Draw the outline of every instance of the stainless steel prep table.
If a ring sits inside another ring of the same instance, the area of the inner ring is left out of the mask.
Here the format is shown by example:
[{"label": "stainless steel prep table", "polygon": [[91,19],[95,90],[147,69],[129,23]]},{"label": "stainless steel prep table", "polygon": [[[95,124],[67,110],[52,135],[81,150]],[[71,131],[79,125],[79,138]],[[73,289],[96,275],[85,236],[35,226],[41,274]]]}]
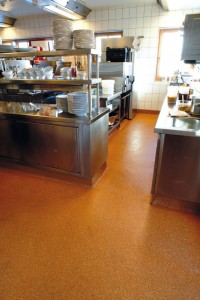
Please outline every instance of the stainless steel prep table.
[{"label": "stainless steel prep table", "polygon": [[198,214],[200,207],[200,120],[193,118],[181,117],[183,118],[171,117],[169,115],[169,109],[174,107],[172,105],[168,105],[166,98],[157,121],[154,132],[158,134],[158,138],[152,186],[152,199],[151,203],[182,210],[191,211]]}]

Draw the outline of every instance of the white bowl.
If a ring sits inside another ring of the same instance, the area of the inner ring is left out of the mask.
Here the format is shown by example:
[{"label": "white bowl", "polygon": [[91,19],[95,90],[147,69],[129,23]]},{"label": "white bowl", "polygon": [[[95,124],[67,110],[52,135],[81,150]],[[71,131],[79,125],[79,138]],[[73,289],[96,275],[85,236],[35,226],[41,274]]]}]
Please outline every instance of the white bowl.
[{"label": "white bowl", "polygon": [[82,79],[86,79],[86,71],[77,71],[77,78]]},{"label": "white bowl", "polygon": [[53,77],[53,73],[54,75],[53,71],[54,70],[50,71],[44,72],[45,77]]},{"label": "white bowl", "polygon": [[13,75],[13,74],[12,70],[6,70],[8,71],[4,71],[1,73],[5,76]]},{"label": "white bowl", "polygon": [[44,68],[44,72],[46,73],[49,72],[53,72],[53,67],[52,66],[48,66]]},{"label": "white bowl", "polygon": [[8,79],[12,79],[13,78],[13,74],[9,75],[4,75],[4,78]]},{"label": "white bowl", "polygon": [[71,69],[71,67],[62,67],[60,70],[60,72],[69,72]]},{"label": "white bowl", "polygon": [[22,79],[27,79],[27,76],[25,72],[19,72],[18,75],[19,78]]},{"label": "white bowl", "polygon": [[53,73],[49,74],[45,74],[45,79],[53,79]]},{"label": "white bowl", "polygon": [[60,69],[61,76],[66,79],[70,79],[71,77],[71,68],[69,67],[64,67]]}]

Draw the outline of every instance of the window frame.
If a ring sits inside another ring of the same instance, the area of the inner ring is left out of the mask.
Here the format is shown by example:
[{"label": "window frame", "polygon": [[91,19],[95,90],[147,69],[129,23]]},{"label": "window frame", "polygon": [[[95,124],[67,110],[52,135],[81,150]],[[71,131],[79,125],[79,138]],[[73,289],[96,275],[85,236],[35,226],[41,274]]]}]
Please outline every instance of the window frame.
[{"label": "window frame", "polygon": [[123,37],[123,31],[121,30],[117,31],[112,31],[108,32],[110,31],[102,32],[96,32],[94,33],[95,41],[96,47],[97,45],[97,38],[99,37],[103,39],[106,38],[119,38]]},{"label": "window frame", "polygon": [[29,48],[30,47],[33,45],[31,43],[35,41],[37,42],[44,41],[53,41],[53,37],[42,37],[40,38],[26,38],[10,40],[5,40],[1,43],[4,44],[13,44],[15,46],[19,46],[19,43],[27,42]]},{"label": "window frame", "polygon": [[162,75],[161,77],[159,73],[160,69],[160,61],[161,57],[162,43],[164,34],[167,32],[169,33],[169,32],[173,33],[174,32],[183,31],[183,28],[182,27],[179,27],[175,28],[165,28],[165,29],[163,28],[159,30],[159,36],[158,51],[156,67],[156,75],[155,80],[158,81],[162,81]]},{"label": "window frame", "polygon": [[99,32],[95,32],[95,38],[98,37],[102,37],[106,36],[108,37],[121,35],[122,38],[123,36],[123,31],[121,30],[117,31],[113,31]]}]

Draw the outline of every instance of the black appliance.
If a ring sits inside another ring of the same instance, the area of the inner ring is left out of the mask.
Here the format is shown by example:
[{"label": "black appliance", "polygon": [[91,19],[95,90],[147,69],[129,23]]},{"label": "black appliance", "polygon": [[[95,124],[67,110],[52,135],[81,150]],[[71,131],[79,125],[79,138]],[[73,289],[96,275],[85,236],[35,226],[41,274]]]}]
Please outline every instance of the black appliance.
[{"label": "black appliance", "polygon": [[131,62],[132,58],[132,56],[131,49],[127,47],[119,48],[113,48],[107,47],[106,50],[106,61],[113,62]]}]

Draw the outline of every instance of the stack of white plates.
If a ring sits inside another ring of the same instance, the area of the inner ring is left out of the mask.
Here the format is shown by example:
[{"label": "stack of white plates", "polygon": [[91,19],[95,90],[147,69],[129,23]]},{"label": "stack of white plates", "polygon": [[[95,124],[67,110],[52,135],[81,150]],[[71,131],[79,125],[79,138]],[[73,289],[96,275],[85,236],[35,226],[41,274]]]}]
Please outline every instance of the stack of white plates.
[{"label": "stack of white plates", "polygon": [[78,116],[82,116],[88,113],[88,93],[86,92],[74,92],[72,93],[68,93],[68,112],[72,114],[74,114]]},{"label": "stack of white plates", "polygon": [[13,49],[17,52],[34,52],[37,50],[34,48],[28,47],[30,48],[15,48]]},{"label": "stack of white plates", "polygon": [[57,95],[56,96],[56,102],[58,109],[60,109],[64,111],[62,112],[67,112],[68,110],[68,96],[65,94],[59,94]]},{"label": "stack of white plates", "polygon": [[73,43],[73,32],[72,21],[68,20],[60,19],[56,20],[54,20],[52,24],[53,24],[53,28],[52,26],[53,31],[54,45],[55,50],[61,50],[68,49],[72,49]]},{"label": "stack of white plates", "polygon": [[95,42],[94,35],[94,31],[92,30],[88,30],[84,29],[82,30],[75,30],[73,31],[74,47],[77,48],[84,49],[82,48],[90,49],[94,48],[94,40]]},{"label": "stack of white plates", "polygon": [[14,46],[10,45],[0,45],[0,52],[3,53],[14,52]]}]

